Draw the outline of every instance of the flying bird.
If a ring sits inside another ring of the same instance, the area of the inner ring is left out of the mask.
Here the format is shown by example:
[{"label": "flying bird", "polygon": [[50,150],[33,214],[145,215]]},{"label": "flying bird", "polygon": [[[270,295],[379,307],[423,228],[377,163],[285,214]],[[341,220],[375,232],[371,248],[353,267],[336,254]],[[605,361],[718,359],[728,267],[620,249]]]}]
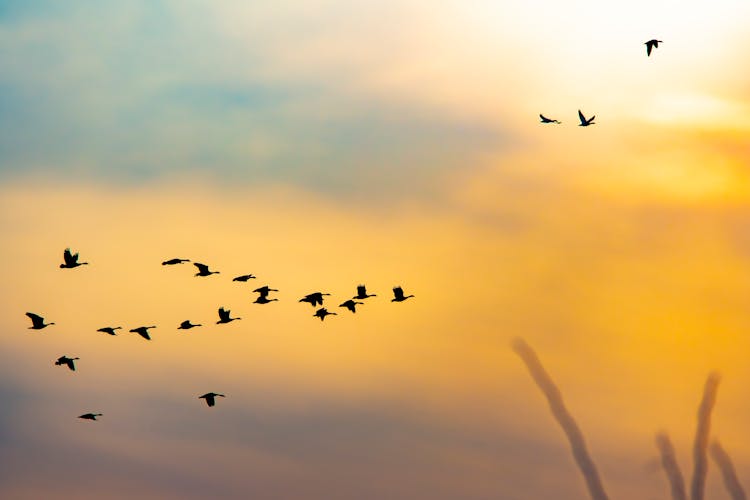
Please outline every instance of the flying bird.
[{"label": "flying bird", "polygon": [[267,298],[267,295],[259,295],[254,302],[255,303],[262,304],[266,304],[273,301],[278,301],[277,297],[272,299]]},{"label": "flying bird", "polygon": [[275,292],[279,291],[277,289],[273,289],[266,285],[267,286],[260,287],[254,290],[253,291],[253,292],[258,293],[262,296],[268,296],[270,292],[274,291]]},{"label": "flying bird", "polygon": [[48,326],[56,324],[52,322],[44,324],[44,318],[36,314],[27,311],[26,316],[30,318],[32,322],[32,326],[28,329],[40,330]]},{"label": "flying bird", "polygon": [[61,356],[56,360],[54,364],[57,366],[60,366],[64,364],[72,371],[76,370],[75,366],[74,361],[79,359],[78,357],[70,358],[66,356]]},{"label": "flying bird", "polygon": [[64,263],[59,266],[61,268],[74,268],[83,265],[88,265],[88,262],[78,262],[79,257],[79,253],[73,254],[71,253],[70,248],[66,248],[63,255],[64,259]]},{"label": "flying bird", "polygon": [[539,115],[541,122],[542,123],[546,124],[551,123],[559,124],[561,123],[559,120],[547,118],[543,114],[539,114]]},{"label": "flying bird", "polygon": [[357,288],[357,295],[354,296],[353,299],[358,299],[362,300],[367,298],[370,297],[374,297],[377,295],[373,294],[367,294],[366,287],[365,285],[358,285]]},{"label": "flying bird", "polygon": [[192,263],[198,268],[198,272],[194,275],[203,277],[212,275],[213,274],[219,274],[219,272],[217,271],[210,271],[208,266],[204,264],[198,263]]},{"label": "flying bird", "polygon": [[162,262],[162,266],[181,264],[181,263],[190,262],[190,260],[188,259],[173,258]]},{"label": "flying bird", "polygon": [[331,315],[337,315],[337,313],[328,312],[326,308],[319,308],[313,316],[314,317],[318,317],[322,322],[326,316]]},{"label": "flying bird", "polygon": [[213,407],[215,404],[215,398],[218,397],[225,397],[225,395],[211,392],[210,392],[198,397],[200,398],[198,399],[205,399],[206,402],[209,407]]},{"label": "flying bird", "polygon": [[112,336],[116,336],[115,330],[121,329],[121,327],[117,326],[119,327],[104,327],[97,330],[99,332],[107,333],[108,334]]},{"label": "flying bird", "polygon": [[87,414],[80,415],[78,418],[96,421],[98,417],[104,415],[100,413],[85,413]]},{"label": "flying bird", "polygon": [[345,307],[353,313],[357,312],[356,311],[356,305],[361,305],[365,303],[361,302],[357,302],[351,299],[350,299],[339,305],[339,307]]},{"label": "flying bird", "polygon": [[323,305],[323,296],[326,295],[326,296],[330,295],[329,293],[313,292],[300,299],[299,302],[308,302],[314,307],[317,305]]},{"label": "flying bird", "polygon": [[394,298],[390,301],[395,302],[400,302],[404,301],[409,298],[414,297],[414,295],[411,295],[405,296],[402,287],[398,286],[393,288],[393,290]]},{"label": "flying bird", "polygon": [[200,324],[191,324],[190,320],[184,320],[178,327],[178,329],[182,329],[187,330],[196,327],[203,326]]},{"label": "flying bird", "polygon": [[581,123],[578,125],[585,127],[594,124],[595,115],[588,119],[586,119],[582,112],[578,110],[579,119]]},{"label": "flying bird", "polygon": [[245,282],[246,282],[250,279],[254,279],[256,278],[255,276],[251,274],[246,274],[248,275],[243,275],[235,277],[232,281]]},{"label": "flying bird", "polygon": [[242,319],[238,317],[234,318],[230,318],[230,310],[227,310],[222,307],[218,309],[219,318],[221,318],[217,322],[217,324],[221,324],[228,323],[232,321]]},{"label": "flying bird", "polygon": [[137,333],[145,339],[147,340],[151,340],[151,338],[149,334],[148,329],[152,328],[156,328],[156,326],[143,326],[133,329],[131,329],[130,332]]},{"label": "flying bird", "polygon": [[651,53],[654,48],[658,48],[658,44],[663,42],[664,41],[653,39],[650,40],[644,43],[646,46],[647,52],[647,56],[650,56]]}]

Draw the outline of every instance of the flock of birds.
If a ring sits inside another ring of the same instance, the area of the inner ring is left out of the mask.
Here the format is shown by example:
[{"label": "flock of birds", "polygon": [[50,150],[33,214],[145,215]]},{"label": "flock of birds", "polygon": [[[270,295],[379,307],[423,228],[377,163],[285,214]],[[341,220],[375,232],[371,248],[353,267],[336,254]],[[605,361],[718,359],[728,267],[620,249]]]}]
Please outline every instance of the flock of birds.
[{"label": "flock of birds", "polygon": [[[362,300],[377,296],[368,293],[365,285],[358,285],[356,295],[340,304],[339,306],[347,309],[356,314],[356,306],[365,304]],[[63,262],[59,267],[63,269],[72,269],[88,264],[88,262],[79,262],[79,253],[73,254],[69,248],[63,252]],[[276,298],[269,298],[270,293],[279,291],[266,285],[252,291],[258,295],[253,303],[266,304],[279,300]],[[317,291],[308,294],[298,300],[316,307],[323,305],[324,297],[331,294]],[[28,329],[41,330],[56,323],[46,322],[44,317],[28,311],[25,315],[31,320],[32,324]],[[221,306],[218,310],[219,319],[215,324],[223,324],[242,319],[238,317],[231,317],[231,311]],[[75,361],[80,358],[63,355],[54,362],[56,366],[66,366],[72,371],[76,370]],[[211,271],[207,265],[196,262],[192,263],[198,270],[195,277],[205,277],[220,273],[218,271]],[[395,286],[393,290],[393,297],[390,302],[402,302],[415,296],[405,294],[401,286]],[[146,340],[151,340],[148,329],[156,328],[156,325],[131,328],[129,332],[136,333]],[[204,399],[208,407],[214,407],[217,397],[225,397],[224,394],[209,392],[198,397]],[[338,314],[329,311],[324,307],[319,307],[313,316],[323,321],[327,316]],[[189,259],[174,258],[162,262],[162,266],[171,266],[190,262]],[[122,327],[105,326],[96,331],[115,336]],[[184,320],[176,329],[187,330],[203,325],[193,323],[189,320]],[[96,420],[102,413],[84,413],[77,418],[89,420]],[[232,279],[237,282],[246,282],[257,277],[251,274],[245,274]]]},{"label": "flock of birds", "polygon": [[[595,115],[590,118],[586,118],[580,109],[578,110],[579,126],[586,127],[594,124]],[[654,48],[658,48],[659,43],[663,43],[663,40],[651,39],[644,43],[646,46],[647,57],[651,57],[650,56]],[[562,122],[556,119],[552,119],[547,117],[542,114],[539,114],[540,122],[544,124],[561,124]]]}]

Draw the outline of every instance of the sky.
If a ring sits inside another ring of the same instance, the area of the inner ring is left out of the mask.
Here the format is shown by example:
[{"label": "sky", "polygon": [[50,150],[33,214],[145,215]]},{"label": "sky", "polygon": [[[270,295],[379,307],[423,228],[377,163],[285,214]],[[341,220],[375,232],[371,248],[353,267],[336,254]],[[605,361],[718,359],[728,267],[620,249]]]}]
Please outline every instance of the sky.
[{"label": "sky", "polygon": [[[512,345],[519,337],[534,349],[576,421],[610,498],[657,500],[671,495],[655,438],[667,434],[684,477],[690,482],[698,412],[708,374],[721,373],[708,436],[720,441],[744,488],[750,487],[748,332],[750,328],[750,80],[744,66],[750,43],[748,2],[633,1],[616,5],[589,0],[551,1],[296,0],[259,3],[239,1],[0,1],[0,353],[0,497],[14,499],[64,498],[225,499],[585,499],[587,487],[547,401]],[[336,314],[320,322],[299,298],[314,290],[331,293],[324,305]],[[708,462],[706,499],[730,498],[715,462]],[[362,282],[375,294],[353,314],[339,306]],[[193,265],[160,266],[174,256],[206,263],[221,274],[197,279]],[[251,290],[266,284],[278,289],[278,302],[256,305]],[[74,269],[58,269],[67,246],[91,264]],[[26,311],[39,313],[56,325],[31,331]],[[79,356],[76,373],[52,364],[61,355]],[[210,409],[197,396],[212,391],[227,395]],[[154,324],[151,343],[126,330]],[[242,320],[216,326],[222,305]],[[392,304],[393,285],[416,297]],[[664,41],[648,58],[643,43],[652,37]],[[185,318],[204,325],[186,332],[175,329]],[[103,326],[123,326],[114,338],[95,330]],[[97,423],[75,418],[86,412],[104,413]],[[578,109],[597,124],[578,128]],[[230,279],[249,272],[258,278],[243,284]],[[563,122],[541,125],[539,112]]]}]

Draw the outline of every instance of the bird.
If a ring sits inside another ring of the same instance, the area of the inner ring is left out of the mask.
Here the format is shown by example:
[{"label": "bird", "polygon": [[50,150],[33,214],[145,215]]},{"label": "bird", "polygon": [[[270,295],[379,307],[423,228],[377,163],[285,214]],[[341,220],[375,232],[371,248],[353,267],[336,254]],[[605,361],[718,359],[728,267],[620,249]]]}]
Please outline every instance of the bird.
[{"label": "bird", "polygon": [[225,397],[225,395],[211,392],[210,392],[198,397],[200,398],[198,399],[205,399],[206,402],[209,407],[213,407],[215,404],[215,398],[218,397]]},{"label": "bird", "polygon": [[115,330],[121,329],[121,327],[117,326],[119,327],[104,327],[97,330],[99,332],[107,333],[108,334],[114,336],[116,335]]},{"label": "bird", "polygon": [[71,371],[75,371],[76,370],[75,366],[74,361],[79,359],[78,357],[70,358],[66,356],[61,356],[56,360],[54,364],[57,366],[60,366],[64,364],[68,366],[68,367]]},{"label": "bird", "polygon": [[40,330],[48,326],[56,324],[52,322],[44,324],[44,318],[36,314],[27,311],[26,316],[30,318],[32,322],[32,326],[28,329]]},{"label": "bird", "polygon": [[218,309],[219,318],[221,318],[217,322],[217,324],[221,324],[228,323],[232,321],[242,319],[238,317],[236,318],[231,318],[230,315],[230,310],[225,309],[222,307]]},{"label": "bird", "polygon": [[322,322],[326,316],[329,315],[337,315],[337,313],[328,312],[326,308],[319,308],[313,316],[314,317],[318,317]]},{"label": "bird", "polygon": [[191,324],[190,320],[186,320],[182,322],[178,328],[178,329],[182,329],[187,330],[196,327],[203,326],[200,324]]},{"label": "bird", "polygon": [[374,294],[367,294],[366,287],[365,285],[358,285],[357,288],[357,295],[351,298],[354,299],[358,299],[362,300],[367,298],[369,297],[373,297],[377,296]]},{"label": "bird", "polygon": [[647,52],[647,56],[650,56],[651,53],[654,48],[658,48],[658,44],[663,42],[664,41],[653,39],[650,40],[644,43],[646,46]]},{"label": "bird", "polygon": [[541,122],[542,123],[546,124],[551,123],[559,124],[561,123],[559,120],[547,118],[543,114],[539,114],[539,115]]},{"label": "bird", "polygon": [[313,292],[300,299],[299,302],[308,302],[314,307],[317,305],[323,305],[323,295],[330,295],[329,293]]},{"label": "bird", "polygon": [[210,271],[208,266],[204,264],[198,263],[193,263],[198,269],[198,273],[195,274],[195,276],[199,276],[203,277],[205,276],[209,276],[213,274],[219,274],[219,272],[217,271]]},{"label": "bird", "polygon": [[256,278],[255,276],[251,274],[246,274],[248,275],[243,275],[235,277],[232,281],[245,282],[246,282],[250,279],[254,279]]},{"label": "bird", "polygon": [[78,262],[79,255],[78,253],[74,254],[71,253],[70,248],[65,248],[63,255],[64,259],[64,263],[59,266],[61,268],[74,268],[83,265],[88,265],[88,262]]},{"label": "bird", "polygon": [[277,297],[272,299],[267,298],[267,295],[259,295],[253,303],[266,304],[273,301],[278,301]]},{"label": "bird", "polygon": [[351,299],[350,299],[339,305],[339,307],[345,307],[353,313],[357,312],[356,311],[356,305],[361,305],[365,303],[361,302],[357,302]]},{"label": "bird", "polygon": [[273,289],[266,285],[267,286],[260,287],[254,290],[253,291],[253,292],[258,293],[262,296],[268,296],[271,291],[277,292],[278,290],[277,289]]},{"label": "bird", "polygon": [[582,112],[579,109],[578,112],[579,118],[581,123],[578,125],[585,127],[590,125],[595,124],[593,120],[595,119],[595,115],[588,119],[586,119]]},{"label": "bird", "polygon": [[402,287],[398,286],[393,288],[394,298],[390,301],[395,302],[400,302],[404,301],[409,298],[414,297],[414,295],[411,295],[405,296]]},{"label": "bird", "polygon": [[188,259],[173,258],[162,262],[162,266],[181,264],[185,262],[190,262],[190,260]]},{"label": "bird", "polygon": [[150,335],[149,337],[148,329],[152,328],[156,328],[156,326],[143,326],[133,329],[131,329],[130,332],[137,333],[145,339],[147,340],[151,340]]},{"label": "bird", "polygon": [[78,418],[96,421],[98,417],[104,415],[100,413],[85,413],[87,414],[80,415]]}]

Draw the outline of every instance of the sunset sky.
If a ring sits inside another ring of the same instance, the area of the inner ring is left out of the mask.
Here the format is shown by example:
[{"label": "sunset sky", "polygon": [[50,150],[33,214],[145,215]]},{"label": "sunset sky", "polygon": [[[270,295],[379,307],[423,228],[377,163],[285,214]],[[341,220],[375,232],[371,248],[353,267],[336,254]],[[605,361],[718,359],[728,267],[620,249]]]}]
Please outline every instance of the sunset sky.
[{"label": "sunset sky", "polygon": [[[750,488],[750,105],[750,1],[644,1],[456,0],[132,1],[0,0],[0,349],[0,498],[409,500],[579,500],[588,494],[562,431],[511,342],[520,337],[535,349],[580,427],[611,499],[667,500],[670,494],[654,439],[660,431],[671,437],[683,473],[689,481],[698,407],[708,373],[722,373],[710,431],[731,457],[743,486]],[[339,314],[320,322],[299,298],[313,291],[329,292],[325,306]],[[352,296],[360,282],[375,294],[353,315],[337,305]],[[206,263],[222,274],[197,279],[193,265],[160,266],[174,256]],[[730,499],[711,461],[705,498]],[[278,302],[258,306],[250,290],[266,284],[278,289]],[[59,270],[67,246],[91,265]],[[29,330],[28,310],[57,324],[40,331]],[[75,374],[52,363],[63,354],[80,357]],[[228,396],[209,409],[198,396],[210,390]],[[242,320],[216,326],[220,305]],[[395,285],[416,296],[402,303],[389,301]],[[154,324],[151,343],[126,330]],[[578,127],[577,110],[596,117],[596,126]],[[643,43],[652,37],[664,41],[648,58]],[[205,326],[184,332],[175,328],[186,318]],[[95,331],[107,325],[124,327],[116,337]],[[104,413],[97,423],[75,418],[86,412]],[[259,277],[243,284],[230,279],[249,272]],[[539,112],[563,124],[540,125]]]}]

